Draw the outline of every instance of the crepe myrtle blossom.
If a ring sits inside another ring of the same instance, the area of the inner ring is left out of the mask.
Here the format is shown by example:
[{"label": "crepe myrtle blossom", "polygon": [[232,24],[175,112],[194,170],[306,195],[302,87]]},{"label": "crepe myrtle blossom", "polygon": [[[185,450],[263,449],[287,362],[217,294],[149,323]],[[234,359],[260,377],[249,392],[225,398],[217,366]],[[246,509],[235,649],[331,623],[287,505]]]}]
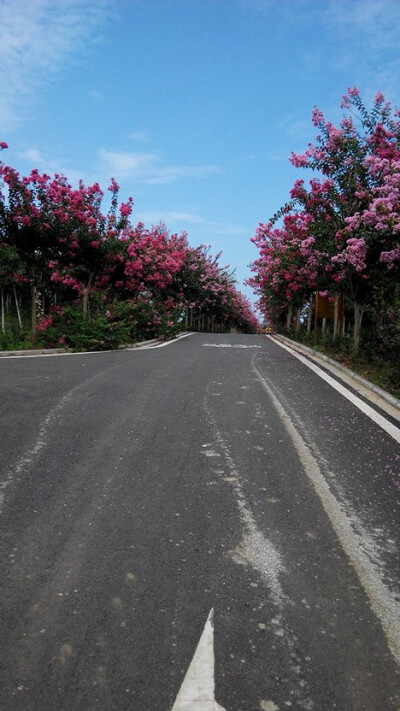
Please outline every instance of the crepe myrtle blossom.
[{"label": "crepe myrtle blossom", "polygon": [[[57,299],[68,303],[80,301],[84,313],[88,313],[89,301],[94,298],[112,322],[112,304],[127,299],[149,314],[147,320],[154,327],[167,323],[169,329],[186,307],[220,321],[235,324],[246,330],[256,329],[257,320],[250,306],[236,288],[228,266],[219,265],[220,253],[213,257],[205,246],[193,247],[189,245],[186,233],[171,235],[163,224],[148,229],[140,222],[134,228],[130,222],[134,199],[130,198],[118,206],[119,186],[113,178],[110,183],[111,207],[106,215],[102,210],[103,192],[97,182],[87,187],[82,181],[74,188],[62,174],[51,176],[34,169],[26,176],[21,176],[12,168],[0,162],[0,202],[9,230],[6,234],[5,246],[14,245],[21,267],[21,275],[14,265],[10,273],[16,275],[12,283],[22,289],[29,283],[32,299],[38,288],[52,294],[57,286]],[[52,325],[49,312],[39,323],[39,328],[47,330]],[[0,148],[7,147],[3,141]]]},{"label": "crepe myrtle blossom", "polygon": [[[393,111],[381,91],[376,93],[372,110],[368,112],[363,104],[358,87],[352,86],[343,98],[341,106],[347,111],[337,127],[327,120],[321,110],[314,106],[311,122],[319,129],[314,143],[309,143],[305,151],[299,154],[291,152],[290,162],[296,167],[307,168],[319,172],[307,183],[297,179],[290,193],[290,202],[278,211],[270,223],[260,224],[253,241],[259,251],[259,257],[252,266],[253,276],[249,281],[258,295],[260,307],[277,317],[284,312],[289,302],[303,303],[316,288],[329,294],[337,290],[337,285],[351,297],[360,313],[359,300],[367,303],[379,279],[394,273],[400,266],[400,112]],[[282,217],[282,225],[277,227],[275,222]]]},{"label": "crepe myrtle blossom", "polygon": [[129,197],[127,202],[121,204],[119,210],[122,217],[127,217],[132,213],[133,205],[133,198]]},{"label": "crepe myrtle blossom", "polygon": [[332,256],[332,263],[345,264],[346,263],[354,268],[356,272],[363,272],[366,268],[367,246],[364,238],[351,238],[346,241],[346,246],[339,254]]},{"label": "crepe myrtle blossom", "polygon": [[270,292],[271,298],[282,300],[282,305],[294,300],[301,302],[315,289],[320,260],[324,257],[315,246],[315,238],[312,233],[313,218],[304,212],[285,215],[282,228],[274,228],[271,223],[260,224],[253,239],[260,252],[260,258],[253,263],[252,270],[255,274],[248,282],[262,298],[266,291]]},{"label": "crepe myrtle blossom", "polygon": [[[370,240],[374,242],[375,252],[379,253],[379,262],[385,265],[392,270],[395,266],[399,266],[400,248],[400,152],[393,139],[393,135],[386,133],[385,141],[382,143],[382,131],[380,130],[380,140],[374,143],[377,153],[367,157],[365,161],[365,167],[372,181],[377,181],[370,188],[369,197],[366,207],[346,219],[346,232],[353,234],[367,228]],[[365,199],[365,192],[358,192],[360,199]]]}]

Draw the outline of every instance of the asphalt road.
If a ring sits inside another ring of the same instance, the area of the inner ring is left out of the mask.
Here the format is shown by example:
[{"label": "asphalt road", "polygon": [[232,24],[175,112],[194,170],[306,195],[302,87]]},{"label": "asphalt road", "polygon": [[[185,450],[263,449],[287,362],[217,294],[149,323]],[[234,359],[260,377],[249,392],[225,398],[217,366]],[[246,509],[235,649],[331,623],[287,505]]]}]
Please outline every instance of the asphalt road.
[{"label": "asphalt road", "polygon": [[374,405],[372,413],[363,411],[317,373],[267,336],[194,334],[162,348],[60,356],[0,359],[0,422],[1,628],[0,708],[9,711],[211,711],[218,708],[227,711],[397,711],[400,707],[400,526],[400,432],[397,423]]}]

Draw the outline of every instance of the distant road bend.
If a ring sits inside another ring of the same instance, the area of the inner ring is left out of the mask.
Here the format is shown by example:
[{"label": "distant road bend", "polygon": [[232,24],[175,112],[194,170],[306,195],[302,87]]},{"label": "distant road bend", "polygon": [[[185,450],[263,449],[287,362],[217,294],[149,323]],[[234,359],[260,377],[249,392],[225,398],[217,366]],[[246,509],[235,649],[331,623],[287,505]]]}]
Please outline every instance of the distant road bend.
[{"label": "distant road bend", "polygon": [[338,711],[400,711],[400,437],[399,420],[321,366],[313,367],[269,336],[194,334],[159,347],[100,353],[0,359],[1,474],[0,478],[1,572],[0,708],[6,711]]}]

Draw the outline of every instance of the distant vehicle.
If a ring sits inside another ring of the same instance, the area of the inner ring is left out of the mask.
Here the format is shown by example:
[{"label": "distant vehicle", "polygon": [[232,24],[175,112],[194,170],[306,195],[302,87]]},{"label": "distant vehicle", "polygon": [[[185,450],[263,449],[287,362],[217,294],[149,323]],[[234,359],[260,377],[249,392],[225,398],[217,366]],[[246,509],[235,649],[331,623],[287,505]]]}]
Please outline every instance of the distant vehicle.
[{"label": "distant vehicle", "polygon": [[271,326],[267,326],[266,328],[265,326],[264,332],[267,334],[272,334],[274,332],[272,327]]}]

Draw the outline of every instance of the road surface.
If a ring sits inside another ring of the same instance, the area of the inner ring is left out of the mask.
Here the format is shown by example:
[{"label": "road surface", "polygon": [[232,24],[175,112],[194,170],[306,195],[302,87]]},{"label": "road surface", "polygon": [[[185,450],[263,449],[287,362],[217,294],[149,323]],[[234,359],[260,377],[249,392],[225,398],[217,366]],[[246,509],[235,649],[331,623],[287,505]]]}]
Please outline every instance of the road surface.
[{"label": "road surface", "polygon": [[226,711],[397,711],[400,707],[399,481],[400,433],[398,420],[366,402],[321,369],[317,372],[268,336],[193,334],[163,347],[102,353],[0,359],[1,494],[1,625],[0,708],[9,711],[210,711],[218,709]]}]

